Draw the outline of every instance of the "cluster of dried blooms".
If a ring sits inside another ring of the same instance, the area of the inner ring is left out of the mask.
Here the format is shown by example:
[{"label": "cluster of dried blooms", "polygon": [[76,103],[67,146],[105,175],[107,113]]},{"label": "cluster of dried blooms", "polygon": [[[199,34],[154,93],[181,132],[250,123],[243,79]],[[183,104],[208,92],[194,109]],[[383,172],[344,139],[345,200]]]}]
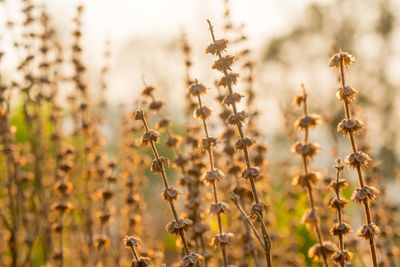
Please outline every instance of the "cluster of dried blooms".
[{"label": "cluster of dried blooms", "polygon": [[[132,107],[121,107],[118,153],[107,149],[102,129],[106,122],[108,79],[111,53],[110,40],[105,41],[104,64],[99,74],[98,94],[95,98],[86,80],[86,66],[83,61],[82,32],[83,6],[78,6],[72,25],[72,46],[66,49],[58,43],[46,8],[28,0],[22,0],[22,25],[8,22],[9,31],[20,25],[23,30],[16,38],[14,46],[21,58],[14,75],[0,75],[0,180],[2,184],[0,194],[0,266],[161,266],[263,266],[312,266],[312,261],[319,261],[325,266],[367,266],[370,261],[373,266],[398,266],[400,251],[397,245],[400,240],[398,207],[387,200],[387,186],[379,181],[382,171],[378,164],[371,164],[366,137],[362,135],[365,124],[354,117],[350,107],[359,92],[347,85],[344,70],[356,60],[349,54],[339,50],[328,63],[338,71],[341,84],[336,95],[343,104],[345,117],[337,126],[337,131],[349,137],[352,152],[344,159],[335,161],[336,179],[313,170],[310,165],[322,146],[309,140],[309,132],[321,123],[321,116],[308,112],[308,96],[303,85],[303,93],[295,98],[295,106],[303,109],[303,116],[293,123],[289,114],[284,114],[286,131],[291,139],[296,135],[294,129],[304,135],[304,140],[296,142],[290,150],[301,159],[301,173],[297,171],[299,164],[291,164],[289,156],[272,167],[267,166],[265,135],[257,123],[262,110],[257,107],[257,97],[251,51],[246,47],[243,27],[234,25],[230,17],[229,0],[224,1],[224,33],[234,40],[216,39],[210,20],[208,24],[212,40],[204,51],[216,58],[211,68],[222,74],[215,83],[215,91],[192,78],[192,48],[186,35],[182,34],[181,47],[184,64],[182,98],[185,102],[184,123],[167,117],[169,103],[156,97],[157,87],[144,83],[144,88],[134,105],[137,111],[132,114]],[[352,181],[341,178],[345,171],[345,165],[356,170],[359,184],[350,198],[364,207],[365,223],[355,234],[369,242],[369,249],[350,234],[361,217],[348,206],[348,188]],[[161,200],[147,192],[162,185]],[[72,89],[65,102],[59,91],[63,86]],[[173,218],[164,229],[153,226],[164,223],[166,217]],[[3,69],[5,52],[0,51],[0,65]],[[295,168],[297,174],[290,185],[289,180]],[[70,55],[70,60],[63,60],[64,54]],[[73,73],[66,74],[63,70],[69,68]],[[241,75],[233,71],[236,64]]]}]

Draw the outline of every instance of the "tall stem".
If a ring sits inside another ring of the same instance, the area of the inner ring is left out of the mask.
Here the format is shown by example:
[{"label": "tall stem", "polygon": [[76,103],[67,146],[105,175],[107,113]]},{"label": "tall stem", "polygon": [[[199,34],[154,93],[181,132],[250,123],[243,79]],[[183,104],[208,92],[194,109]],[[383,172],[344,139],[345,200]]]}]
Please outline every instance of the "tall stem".
[{"label": "tall stem", "polygon": [[[264,243],[267,249],[265,255],[266,253],[267,266],[270,267],[272,266],[271,259],[271,244],[268,232],[266,231],[266,227],[264,222],[263,213],[261,210],[260,214],[261,220],[260,225],[263,235]],[[260,203],[258,195],[256,188],[254,179],[251,178],[249,179],[251,187],[253,199],[256,204]],[[243,152],[245,160],[246,166],[248,168],[252,167],[251,166],[249,153],[247,147],[244,147]],[[245,138],[242,127],[241,123],[236,124],[238,132],[241,139]],[[213,43],[215,41],[215,37],[213,29],[211,22],[207,20]],[[237,107],[235,101],[231,105],[233,113],[237,115]],[[228,87],[229,95],[232,96],[233,94],[233,90],[230,82],[227,87]],[[231,80],[231,77],[226,69],[223,73],[226,79]],[[223,57],[219,51],[217,55],[220,60]]]},{"label": "tall stem", "polygon": [[[369,241],[370,248],[373,265],[374,267],[378,266],[374,236],[370,236]],[[368,197],[363,202],[366,219],[368,226],[372,224],[371,214],[369,204]],[[341,84],[344,89],[346,85],[344,70],[344,60],[343,56],[340,56],[340,61],[339,63]],[[356,167],[360,188],[364,187],[365,184],[360,164]],[[349,102],[346,96],[344,102],[345,115],[347,120],[351,119],[351,112]],[[352,148],[353,153],[357,153],[357,148],[353,132],[349,132],[349,138]]]}]

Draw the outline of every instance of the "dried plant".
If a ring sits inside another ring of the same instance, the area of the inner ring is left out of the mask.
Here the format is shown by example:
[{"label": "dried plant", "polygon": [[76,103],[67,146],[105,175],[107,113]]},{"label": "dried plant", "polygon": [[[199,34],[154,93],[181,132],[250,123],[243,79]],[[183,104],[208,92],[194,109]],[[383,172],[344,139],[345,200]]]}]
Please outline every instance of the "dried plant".
[{"label": "dried plant", "polygon": [[[121,78],[120,52],[111,48],[112,38],[96,40],[100,44],[106,44],[100,57],[101,66],[92,66],[98,62],[89,58],[96,49],[87,54],[85,38],[92,36],[91,28],[84,25],[87,6],[77,5],[72,22],[54,24],[50,10],[43,1],[21,0],[2,0],[0,4],[2,11],[0,37],[0,198],[0,266],[22,267],[29,266],[225,266],[250,267],[335,265],[342,266],[399,266],[400,220],[397,195],[399,161],[395,121],[397,100],[394,76],[389,73],[395,39],[396,15],[389,1],[372,5],[375,16],[364,16],[377,23],[374,38],[385,44],[376,50],[384,55],[376,64],[360,64],[355,82],[367,92],[359,101],[371,121],[369,132],[362,121],[352,118],[359,115],[360,109],[351,108],[358,92],[346,84],[344,71],[355,61],[350,54],[340,51],[332,57],[329,64],[337,69],[340,85],[337,94],[345,110],[330,105],[333,98],[320,92],[315,107],[329,125],[315,133],[321,143],[333,151],[320,154],[315,165],[321,170],[328,169],[343,147],[336,130],[350,137],[351,153],[344,161],[336,160],[336,177],[311,169],[312,161],[322,146],[309,140],[310,130],[320,122],[319,115],[309,114],[306,90],[294,101],[305,113],[292,128],[297,115],[286,100],[294,68],[300,64],[304,72],[314,71],[309,78],[311,84],[322,78],[312,67],[314,60],[306,62],[312,52],[314,59],[323,58],[313,42],[303,42],[305,37],[326,37],[325,25],[336,25],[340,44],[356,49],[356,25],[335,8],[346,3],[313,4],[304,17],[313,21],[298,26],[267,44],[266,56],[256,56],[262,46],[258,41],[251,50],[245,26],[236,20],[238,9],[228,0],[221,1],[221,16],[217,22],[226,39],[215,40],[213,27],[208,20],[212,41],[205,52],[216,57],[212,68],[222,73],[210,90],[192,77],[206,74],[211,70],[202,67],[203,58],[197,49],[201,35],[192,33],[193,27],[184,29],[181,38],[163,46],[159,36],[151,32],[149,47],[141,44],[144,39],[134,37],[132,44],[142,54],[155,53],[151,60],[132,59],[142,62],[132,73],[132,82],[143,80],[144,89],[140,92],[132,90],[133,99],[123,96],[121,104],[115,102],[121,95],[114,86],[116,77]],[[343,176],[346,163],[357,172],[359,186],[351,198],[364,206],[365,223],[356,234],[370,242],[368,247],[361,239],[346,234],[364,219],[359,210],[346,206],[351,193]],[[153,192],[158,184],[157,174],[164,186],[161,195],[173,217],[165,231],[159,225],[167,224],[163,203],[154,199]],[[141,71],[151,65],[149,76],[160,84],[163,94],[161,99],[155,86],[146,83]],[[168,59],[174,56],[179,48],[182,68],[171,69]],[[287,150],[293,144],[291,151],[301,158],[303,170]],[[338,14],[333,20],[324,15],[330,8]],[[132,119],[132,108],[144,107],[148,116],[140,109],[133,115],[140,123]],[[300,185],[304,193],[286,181],[296,174],[293,184]],[[168,58],[151,49],[168,49]],[[383,89],[371,97],[368,91],[377,86]],[[303,43],[307,45],[304,54],[294,53]],[[268,135],[272,151],[262,143]],[[334,243],[323,241],[329,231]],[[371,58],[363,52],[360,62]],[[171,80],[172,71],[182,79]],[[115,62],[117,77],[110,71]],[[154,67],[162,61],[162,72]],[[303,212],[306,225],[299,223]],[[296,39],[296,50],[289,45]],[[282,115],[274,111],[279,105]],[[376,160],[371,165],[369,154]],[[227,198],[233,208],[228,210]],[[182,201],[177,200],[182,190]]]},{"label": "dried plant", "polygon": [[169,167],[170,164],[168,159],[159,155],[155,145],[160,135],[157,131],[151,130],[149,129],[143,110],[137,110],[134,115],[135,120],[141,121],[145,129],[145,131],[142,137],[142,142],[147,145],[150,145],[154,156],[154,159],[151,166],[151,171],[154,173],[158,173],[162,178],[165,189],[163,191],[161,195],[164,200],[168,202],[174,217],[174,220],[169,223],[166,227],[167,231],[172,234],[180,235],[184,250],[184,256],[179,265],[183,267],[190,266],[196,266],[200,265],[203,257],[196,253],[190,252],[185,234],[190,228],[193,223],[190,219],[180,218],[179,217],[175,207],[174,202],[179,196],[180,192],[174,188],[169,186],[169,185],[164,167]]},{"label": "dried plant", "polygon": [[320,122],[320,116],[316,114],[309,114],[308,110],[307,95],[304,85],[302,85],[303,94],[296,96],[294,103],[294,105],[300,108],[303,107],[303,116],[298,119],[295,123],[295,127],[299,130],[304,130],[304,142],[297,141],[290,150],[301,158],[304,170],[302,174],[297,175],[292,182],[293,185],[298,185],[306,190],[308,195],[309,203],[311,209],[307,210],[303,215],[302,222],[311,228],[314,229],[317,237],[318,243],[314,245],[309,249],[308,254],[309,257],[317,260],[322,259],[325,267],[329,265],[327,260],[330,255],[336,251],[336,246],[332,243],[328,241],[324,241],[323,238],[320,226],[320,219],[317,213],[317,210],[313,193],[313,187],[321,177],[320,173],[315,171],[311,171],[309,167],[309,163],[321,149],[321,145],[314,142],[309,142],[309,130],[315,128]]},{"label": "dried plant", "polygon": [[341,198],[340,191],[348,186],[347,181],[340,178],[340,173],[344,170],[344,166],[341,159],[338,158],[334,167],[336,168],[336,180],[332,181],[329,186],[331,190],[335,192],[336,197],[331,200],[329,205],[332,209],[336,209],[337,213],[337,222],[330,230],[330,234],[338,237],[339,241],[339,248],[331,257],[332,260],[339,264],[343,267],[346,266],[345,264],[349,263],[352,258],[352,253],[348,250],[344,248],[344,235],[345,235],[352,231],[351,226],[343,221],[343,211],[344,207],[348,204],[347,200]]},{"label": "dried plant", "polygon": [[345,77],[344,68],[349,66],[355,62],[355,57],[341,50],[333,55],[329,62],[329,66],[334,67],[340,74],[341,87],[337,91],[337,98],[343,103],[345,112],[345,118],[338,124],[337,128],[338,132],[342,132],[344,135],[348,135],[351,144],[352,152],[346,157],[345,162],[349,167],[353,168],[357,171],[359,187],[355,189],[352,195],[352,200],[363,204],[366,218],[366,223],[357,231],[357,235],[369,241],[372,260],[374,267],[378,266],[377,256],[374,237],[381,231],[372,221],[372,217],[370,207],[370,202],[375,200],[376,197],[379,192],[375,187],[366,185],[363,176],[363,169],[367,168],[371,161],[369,155],[357,149],[355,138],[355,136],[363,128],[364,124],[361,120],[356,119],[352,119],[350,104],[357,99],[355,98],[359,92],[346,84]]},{"label": "dried plant", "polygon": [[136,248],[140,246],[141,242],[140,239],[136,238],[132,236],[126,236],[124,239],[125,247],[131,249],[132,255],[134,259],[132,261],[131,266],[134,267],[143,267],[150,266],[151,264],[151,262],[149,258],[139,256],[136,250]]},{"label": "dried plant", "polygon": [[261,178],[259,169],[255,167],[252,167],[250,158],[248,148],[254,144],[254,140],[245,136],[243,130],[243,123],[247,117],[247,113],[243,111],[238,112],[236,103],[240,102],[242,95],[234,92],[232,87],[236,84],[239,75],[230,71],[235,57],[229,55],[223,56],[222,54],[226,47],[228,41],[224,39],[216,40],[214,34],[211,22],[207,20],[212,38],[212,43],[206,48],[206,52],[216,56],[218,58],[213,64],[212,68],[222,72],[224,76],[220,79],[220,84],[228,89],[228,94],[224,99],[224,104],[232,107],[233,114],[230,115],[227,119],[228,124],[236,126],[239,133],[240,137],[235,144],[235,149],[242,150],[245,158],[246,167],[242,173],[242,177],[248,180],[251,186],[254,204],[251,209],[251,215],[260,225],[264,242],[267,249],[266,254],[267,265],[271,267],[271,244],[268,232],[267,232],[263,217],[263,212],[265,209],[266,205],[260,201],[257,190],[255,185],[255,181]]},{"label": "dried plant", "polygon": [[221,214],[227,213],[229,208],[227,204],[219,201],[218,196],[216,183],[225,177],[222,171],[215,167],[214,161],[213,148],[217,144],[217,139],[214,137],[210,137],[206,121],[211,115],[211,109],[208,107],[202,104],[201,95],[206,93],[207,88],[196,80],[195,82],[189,89],[189,94],[198,99],[198,107],[195,111],[195,116],[203,121],[203,127],[205,134],[205,138],[202,139],[201,144],[201,148],[203,151],[207,151],[209,159],[209,169],[204,175],[203,180],[211,185],[214,199],[214,203],[210,207],[210,213],[216,215],[218,220],[218,227],[219,233],[212,238],[212,245],[221,248],[224,266],[229,266],[227,255],[227,247],[232,243],[233,233],[223,233]]}]

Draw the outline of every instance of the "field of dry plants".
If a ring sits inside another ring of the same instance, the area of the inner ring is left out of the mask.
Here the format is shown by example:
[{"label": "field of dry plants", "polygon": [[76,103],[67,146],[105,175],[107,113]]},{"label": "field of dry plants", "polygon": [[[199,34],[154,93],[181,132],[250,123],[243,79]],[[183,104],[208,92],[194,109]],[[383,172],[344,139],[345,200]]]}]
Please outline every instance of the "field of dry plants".
[{"label": "field of dry plants", "polygon": [[[182,266],[257,266],[321,266],[400,267],[400,253],[399,112],[399,48],[400,33],[395,1],[324,1],[306,6],[303,21],[253,49],[245,28],[232,19],[230,0],[218,0],[219,16],[205,17],[198,22],[207,42],[197,40],[192,30],[182,28],[180,36],[172,41],[174,67],[170,67],[151,50],[154,46],[134,48],[151,57],[150,67],[136,68],[129,73],[141,83],[129,85],[135,96],[118,105],[108,97],[118,91],[113,84],[113,39],[108,37],[97,42],[104,52],[96,57],[101,64],[96,75],[87,75],[94,64],[86,61],[83,42],[90,32],[84,32],[85,0],[78,3],[68,26],[52,24],[53,15],[40,0],[9,0],[0,2],[4,10],[19,2],[18,16],[1,17],[0,64],[0,266],[132,266]],[[158,84],[156,68],[162,65],[162,73],[169,81]],[[58,32],[69,31],[67,40],[59,41]],[[12,40],[12,46],[4,45],[3,40]],[[129,58],[129,49],[122,53]]]}]

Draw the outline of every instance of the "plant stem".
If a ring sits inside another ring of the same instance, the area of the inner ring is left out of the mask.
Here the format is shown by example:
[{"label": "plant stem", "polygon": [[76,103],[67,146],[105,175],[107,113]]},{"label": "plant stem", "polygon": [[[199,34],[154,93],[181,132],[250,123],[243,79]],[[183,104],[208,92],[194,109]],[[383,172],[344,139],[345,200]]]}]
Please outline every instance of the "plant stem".
[{"label": "plant stem", "polygon": [[[375,243],[373,236],[369,237],[369,243],[373,265],[374,267],[378,267],[378,266]],[[366,219],[367,224],[371,226],[372,222],[371,215],[368,197],[363,202]],[[345,79],[344,68],[343,55],[340,58],[340,76],[342,87],[345,88],[346,84]],[[351,112],[349,102],[346,96],[344,100],[344,106],[346,119],[349,120],[351,119]],[[365,184],[362,173],[361,166],[357,164],[357,171],[359,184],[361,188],[364,187]],[[349,137],[352,148],[353,153],[357,153],[357,147],[355,141],[354,134],[351,132],[349,132]]]}]

